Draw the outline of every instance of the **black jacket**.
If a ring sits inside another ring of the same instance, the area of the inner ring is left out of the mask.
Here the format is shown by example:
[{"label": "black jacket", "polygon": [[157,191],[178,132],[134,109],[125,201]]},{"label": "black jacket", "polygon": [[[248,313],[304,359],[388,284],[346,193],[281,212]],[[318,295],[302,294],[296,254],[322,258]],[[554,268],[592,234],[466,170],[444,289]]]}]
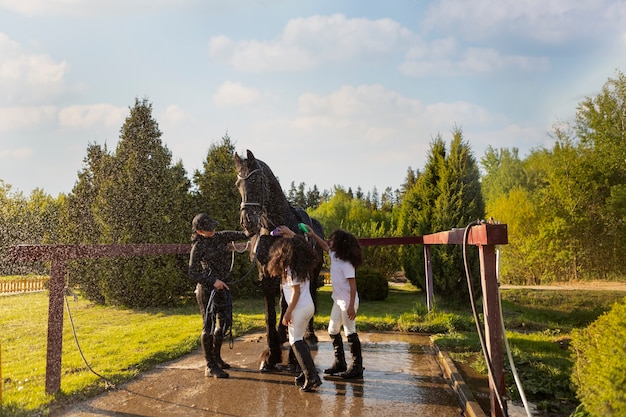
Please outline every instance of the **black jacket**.
[{"label": "black jacket", "polygon": [[205,237],[198,235],[192,243],[192,247],[190,255],[188,275],[190,279],[207,287],[211,288],[217,279],[227,282],[230,276],[230,270],[231,258],[228,246],[230,242],[241,240],[247,237],[244,232],[234,231],[217,231],[213,237]]}]

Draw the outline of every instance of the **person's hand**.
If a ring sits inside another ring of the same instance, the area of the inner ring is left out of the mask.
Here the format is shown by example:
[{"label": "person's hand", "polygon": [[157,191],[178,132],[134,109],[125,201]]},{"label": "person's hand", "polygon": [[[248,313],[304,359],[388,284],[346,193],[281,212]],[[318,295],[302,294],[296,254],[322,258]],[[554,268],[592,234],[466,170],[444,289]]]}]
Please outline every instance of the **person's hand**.
[{"label": "person's hand", "polygon": [[222,290],[224,289],[229,290],[229,288],[227,284],[221,280],[217,279],[214,284],[214,288],[219,289],[217,290]]},{"label": "person's hand", "polygon": [[283,321],[282,319],[283,325],[288,326],[292,323],[292,316],[291,312],[287,311],[286,311],[283,317]]},{"label": "person's hand", "polygon": [[286,226],[282,225],[277,228],[279,233],[282,237],[289,237],[287,238],[293,237],[296,235],[295,232],[294,232]]},{"label": "person's hand", "polygon": [[356,316],[356,314],[355,310],[353,306],[348,306],[347,311],[347,315],[350,320],[355,320]]}]

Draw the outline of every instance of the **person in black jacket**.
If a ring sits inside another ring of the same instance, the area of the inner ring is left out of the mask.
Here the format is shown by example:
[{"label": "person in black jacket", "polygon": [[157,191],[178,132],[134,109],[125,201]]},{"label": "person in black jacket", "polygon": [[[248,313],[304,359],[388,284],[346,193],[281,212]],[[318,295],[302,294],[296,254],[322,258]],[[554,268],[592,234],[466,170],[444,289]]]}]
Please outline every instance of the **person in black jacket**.
[{"label": "person in black jacket", "polygon": [[210,217],[205,213],[200,213],[193,218],[192,225],[192,247],[190,255],[188,275],[190,279],[196,282],[196,296],[203,319],[203,327],[201,335],[201,342],[207,365],[205,372],[205,377],[228,378],[229,374],[223,370],[231,366],[221,359],[221,348],[225,334],[232,324],[232,301],[229,287],[227,283],[230,277],[230,266],[229,243],[247,238],[245,233],[241,231],[216,231],[218,222]]}]

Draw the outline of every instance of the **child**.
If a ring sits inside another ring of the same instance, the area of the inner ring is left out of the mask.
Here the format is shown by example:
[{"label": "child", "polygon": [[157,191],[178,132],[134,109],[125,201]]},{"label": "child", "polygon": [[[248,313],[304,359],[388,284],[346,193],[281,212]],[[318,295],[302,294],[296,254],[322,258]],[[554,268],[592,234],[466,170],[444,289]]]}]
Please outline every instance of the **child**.
[{"label": "child", "polygon": [[229,374],[222,369],[231,368],[229,364],[223,361],[221,357],[221,348],[224,336],[232,321],[232,308],[231,297],[227,283],[230,275],[230,259],[228,246],[230,242],[246,238],[246,233],[238,231],[223,231],[215,232],[218,222],[210,217],[205,213],[200,213],[193,218],[192,225],[192,247],[190,255],[188,276],[197,283],[196,295],[203,318],[203,329],[201,335],[201,342],[207,365],[205,372],[205,377],[228,378]]},{"label": "child", "polygon": [[287,326],[290,344],[302,371],[295,379],[295,383],[303,391],[308,392],[321,385],[322,381],[319,376],[308,345],[304,340],[304,336],[315,309],[310,290],[310,273],[317,258],[316,254],[309,243],[285,226],[281,226],[277,229],[283,238],[274,243],[270,249],[270,260],[268,264],[268,269],[271,274],[282,278],[282,289],[288,305],[283,317],[283,324]]},{"label": "child", "polygon": [[[330,234],[328,243],[315,234],[311,228],[307,227],[309,233],[330,256],[330,270],[333,305],[330,316],[328,330],[334,349],[335,360],[332,366],[324,371],[324,373],[333,375],[341,372],[341,377],[347,379],[362,378],[363,374],[361,344],[356,329],[356,316],[359,304],[359,299],[356,285],[355,274],[356,268],[362,264],[363,259],[361,247],[357,238],[346,230],[336,229]],[[349,343],[353,363],[348,371],[343,344],[340,332],[342,327]]]}]

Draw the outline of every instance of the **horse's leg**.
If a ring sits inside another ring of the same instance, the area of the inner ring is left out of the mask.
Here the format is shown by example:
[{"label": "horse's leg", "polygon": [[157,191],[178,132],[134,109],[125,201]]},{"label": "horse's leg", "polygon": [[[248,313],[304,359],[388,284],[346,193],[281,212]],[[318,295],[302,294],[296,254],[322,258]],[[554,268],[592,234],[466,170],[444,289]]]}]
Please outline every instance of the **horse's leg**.
[{"label": "horse's leg", "polygon": [[261,286],[264,298],[265,304],[266,332],[268,348],[269,352],[267,358],[262,362],[260,371],[265,372],[275,370],[277,365],[282,362],[282,356],[280,336],[276,328],[276,281],[266,276],[264,276],[261,281]]}]

